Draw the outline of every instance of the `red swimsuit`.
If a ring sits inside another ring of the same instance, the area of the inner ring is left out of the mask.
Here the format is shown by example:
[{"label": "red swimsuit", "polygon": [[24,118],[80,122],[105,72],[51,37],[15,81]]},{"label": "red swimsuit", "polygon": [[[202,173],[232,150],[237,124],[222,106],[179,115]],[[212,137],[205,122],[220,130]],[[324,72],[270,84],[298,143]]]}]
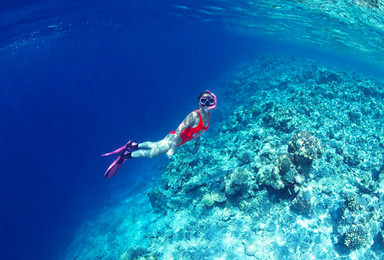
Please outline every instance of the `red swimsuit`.
[{"label": "red swimsuit", "polygon": [[[181,140],[182,140],[180,144],[177,145],[177,147],[189,141],[199,137],[209,128],[210,114],[208,114],[208,125],[204,127],[204,123],[201,115],[199,111],[198,110],[194,110],[199,114],[199,122],[197,126],[193,127],[191,127],[189,126],[180,133]],[[173,131],[169,133],[171,134],[175,134],[175,131]]]}]

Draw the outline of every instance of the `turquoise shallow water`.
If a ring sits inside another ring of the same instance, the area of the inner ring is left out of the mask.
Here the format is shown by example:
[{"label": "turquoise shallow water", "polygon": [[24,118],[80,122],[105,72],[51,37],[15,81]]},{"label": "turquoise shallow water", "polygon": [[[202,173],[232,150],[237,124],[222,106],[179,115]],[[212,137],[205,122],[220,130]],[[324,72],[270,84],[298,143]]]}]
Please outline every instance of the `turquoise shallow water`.
[{"label": "turquoise shallow water", "polygon": [[106,6],[103,1],[98,1],[93,4],[69,2],[64,5],[59,1],[42,1],[37,5],[31,5],[27,0],[25,6],[20,5],[20,8],[4,8],[0,21],[3,26],[2,45],[22,44],[29,40],[47,37],[59,37],[65,34],[80,30],[90,26],[96,29],[100,27],[139,26],[146,23],[154,23],[161,27],[164,20],[173,19],[173,23],[182,23],[186,21],[191,24],[198,24],[220,30],[242,33],[256,37],[296,43],[303,46],[317,47],[323,50],[329,50],[349,55],[354,55],[353,59],[359,56],[371,61],[382,63],[383,59],[383,46],[384,24],[382,12],[384,7],[382,1],[376,0],[332,0],[326,1],[312,0],[264,1],[241,0],[231,1],[220,0],[202,1],[170,1],[160,3],[148,1],[127,3],[118,1]]},{"label": "turquoise shallow water", "polygon": [[383,40],[384,32],[382,11],[383,7],[382,1],[370,0],[331,0],[327,1],[309,0],[290,0],[288,1],[210,1],[202,3],[192,3],[185,1],[173,4],[171,12],[177,16],[194,18],[191,20],[225,28],[230,31],[237,31],[245,34],[274,39],[281,41],[292,42],[304,46],[318,47],[323,50],[328,50],[363,58],[373,62],[383,63]]},{"label": "turquoise shallow water", "polygon": [[313,60],[290,57],[264,56],[240,67],[222,83],[226,86],[219,94],[220,106],[212,114],[212,129],[204,136],[201,149],[197,155],[192,154],[192,145],[184,145],[165,167],[156,173],[161,175],[160,180],[148,181],[147,186],[139,193],[125,198],[82,226],[68,250],[65,259],[193,259],[380,259],[384,257],[383,229],[384,213],[384,181],[383,158],[384,146],[382,117],[384,112],[384,83],[345,68],[328,66]]}]

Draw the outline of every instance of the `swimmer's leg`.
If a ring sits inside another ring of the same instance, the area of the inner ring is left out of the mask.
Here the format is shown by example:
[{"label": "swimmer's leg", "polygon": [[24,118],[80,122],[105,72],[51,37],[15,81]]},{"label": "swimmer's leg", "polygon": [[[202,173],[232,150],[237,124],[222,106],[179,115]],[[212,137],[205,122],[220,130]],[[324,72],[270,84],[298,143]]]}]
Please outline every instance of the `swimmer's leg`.
[{"label": "swimmer's leg", "polygon": [[146,141],[148,142],[139,143],[138,148],[141,149],[151,149],[156,146],[156,143],[158,142],[154,142]]},{"label": "swimmer's leg", "polygon": [[142,157],[151,158],[167,153],[167,152],[174,144],[174,139],[168,135],[163,139],[157,142],[148,142],[140,143],[138,147],[139,147],[139,150],[132,152],[131,155],[132,158],[138,158]]}]

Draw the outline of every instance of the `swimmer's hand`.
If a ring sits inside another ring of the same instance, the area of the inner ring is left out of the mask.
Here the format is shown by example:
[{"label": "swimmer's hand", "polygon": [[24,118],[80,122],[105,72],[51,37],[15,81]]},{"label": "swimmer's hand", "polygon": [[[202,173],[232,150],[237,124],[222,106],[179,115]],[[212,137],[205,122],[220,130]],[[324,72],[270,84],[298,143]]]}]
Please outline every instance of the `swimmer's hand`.
[{"label": "swimmer's hand", "polygon": [[166,153],[169,159],[172,159],[170,158],[174,155],[175,149],[175,147],[171,147],[167,152],[168,153]]}]

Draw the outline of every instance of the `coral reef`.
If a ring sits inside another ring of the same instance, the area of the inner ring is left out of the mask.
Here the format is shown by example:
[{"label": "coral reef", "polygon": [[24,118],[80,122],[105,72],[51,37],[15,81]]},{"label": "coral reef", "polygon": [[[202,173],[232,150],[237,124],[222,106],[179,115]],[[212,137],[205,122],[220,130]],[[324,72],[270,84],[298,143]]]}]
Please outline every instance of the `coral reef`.
[{"label": "coral reef", "polygon": [[368,240],[368,232],[363,225],[353,225],[346,231],[344,239],[344,245],[348,247],[352,250],[355,250],[360,248],[367,244]]},{"label": "coral reef", "polygon": [[[143,208],[144,214],[139,222],[136,212],[125,213],[123,223],[129,223],[130,234],[119,234],[119,238],[125,246],[118,250],[119,256],[130,253],[129,248],[143,248],[159,259],[268,259],[272,254],[278,259],[348,259],[352,254],[355,259],[383,259],[384,213],[384,129],[384,83],[357,73],[303,59],[265,56],[259,59],[233,76],[219,95],[222,104],[212,114],[211,128],[202,138],[199,153],[194,155],[190,144],[183,145],[164,168],[159,181],[152,184],[140,204],[132,202],[129,207]],[[93,253],[114,258],[109,240],[107,249]],[[75,255],[87,260],[85,251],[77,250]],[[98,234],[98,241],[108,241],[107,236]],[[109,227],[111,233],[121,229]],[[114,216],[123,213],[117,208]],[[106,226],[105,222],[100,221],[100,226]],[[133,238],[132,232],[136,232],[137,238]],[[96,248],[101,242],[93,242]],[[91,232],[83,231],[89,237]]]},{"label": "coral reef", "polygon": [[310,190],[308,190],[302,189],[295,198],[292,202],[291,207],[291,209],[300,214],[307,215],[311,212],[313,206],[311,200],[311,194]]},{"label": "coral reef", "polygon": [[134,247],[136,248],[131,248],[125,252],[121,255],[120,260],[155,260],[156,258],[155,256],[151,255],[149,251],[147,249],[140,247]]},{"label": "coral reef", "polygon": [[289,143],[288,144],[288,151],[292,159],[292,161],[297,168],[300,173],[308,174],[310,170],[313,161],[320,158],[322,154],[322,149],[321,145],[320,140],[315,137],[307,131],[301,131],[293,134]]}]

